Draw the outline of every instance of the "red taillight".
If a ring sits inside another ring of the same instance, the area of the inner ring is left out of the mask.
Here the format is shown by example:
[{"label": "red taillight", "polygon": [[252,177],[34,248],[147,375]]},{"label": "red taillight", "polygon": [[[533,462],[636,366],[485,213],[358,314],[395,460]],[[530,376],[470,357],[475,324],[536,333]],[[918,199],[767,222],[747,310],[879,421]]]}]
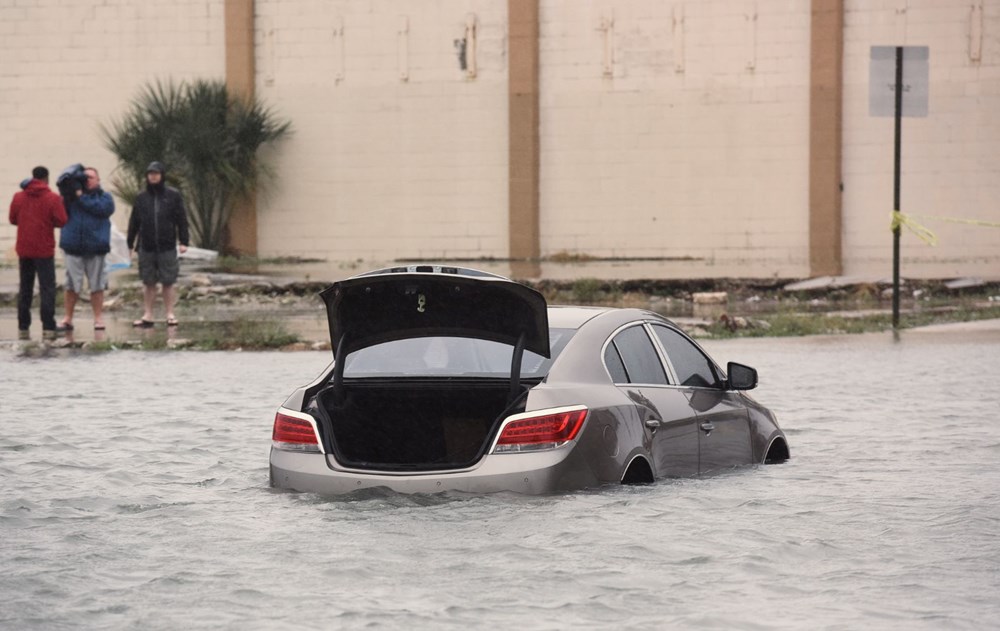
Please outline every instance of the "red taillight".
[{"label": "red taillight", "polygon": [[318,440],[312,424],[308,421],[277,412],[275,417],[272,435],[272,441],[278,446],[303,449],[313,445],[318,449]]},{"label": "red taillight", "polygon": [[575,438],[583,424],[587,414],[587,409],[576,409],[521,418],[508,422],[498,440],[496,451],[519,451],[525,449],[540,449],[556,447]]}]

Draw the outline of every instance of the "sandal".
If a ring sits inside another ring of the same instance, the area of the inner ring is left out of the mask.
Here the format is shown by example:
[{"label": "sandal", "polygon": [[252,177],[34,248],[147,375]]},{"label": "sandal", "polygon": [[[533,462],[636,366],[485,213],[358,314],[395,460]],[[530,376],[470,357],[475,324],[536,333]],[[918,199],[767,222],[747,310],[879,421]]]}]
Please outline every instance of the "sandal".
[{"label": "sandal", "polygon": [[133,321],[132,326],[136,328],[151,328],[155,326],[154,322],[143,318],[138,320]]},{"label": "sandal", "polygon": [[60,332],[66,332],[74,330],[74,325],[70,322],[62,322],[56,326],[55,331]]},{"label": "sandal", "polygon": [[175,317],[171,317],[167,319],[166,324],[169,328],[170,327],[178,326],[179,322],[178,321]]},{"label": "sandal", "polygon": [[97,331],[102,331],[106,330],[106,325],[102,323],[95,323],[94,326],[94,330]]}]

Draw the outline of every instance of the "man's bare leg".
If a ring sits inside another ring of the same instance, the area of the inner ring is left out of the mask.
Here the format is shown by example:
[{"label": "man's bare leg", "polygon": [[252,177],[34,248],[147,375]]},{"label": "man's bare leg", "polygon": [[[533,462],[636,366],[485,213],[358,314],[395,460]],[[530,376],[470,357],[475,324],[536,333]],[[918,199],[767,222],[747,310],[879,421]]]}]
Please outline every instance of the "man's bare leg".
[{"label": "man's bare leg", "polygon": [[66,289],[64,296],[65,316],[63,320],[62,326],[66,327],[73,324],[72,323],[76,304],[78,300],[78,293]]},{"label": "man's bare leg", "polygon": [[95,328],[102,328],[105,326],[103,320],[103,313],[104,291],[91,292],[90,296],[92,309],[94,316],[94,324]]},{"label": "man's bare leg", "polygon": [[144,313],[142,319],[152,323],[153,319],[153,311],[157,288],[155,284],[151,285],[144,285],[143,288]]},{"label": "man's bare leg", "polygon": [[168,323],[176,320],[174,313],[174,307],[176,298],[176,294],[174,285],[163,285],[163,297],[165,310]]}]

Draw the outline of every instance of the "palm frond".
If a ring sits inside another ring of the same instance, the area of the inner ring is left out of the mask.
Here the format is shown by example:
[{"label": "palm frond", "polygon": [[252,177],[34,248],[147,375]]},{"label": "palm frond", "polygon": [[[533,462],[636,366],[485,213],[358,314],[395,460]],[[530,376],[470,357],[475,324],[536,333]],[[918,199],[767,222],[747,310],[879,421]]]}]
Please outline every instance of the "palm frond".
[{"label": "palm frond", "polygon": [[235,203],[265,190],[273,181],[273,171],[260,154],[261,147],[275,143],[291,133],[291,125],[255,99],[250,101],[230,95],[223,81],[199,80],[191,83],[156,82],[142,87],[122,119],[100,126],[105,145],[119,160],[112,178],[112,191],[130,203],[144,186],[145,169],[154,159],[163,162],[168,168],[168,183],[178,188],[184,197],[195,242],[205,248],[220,249],[228,221]]}]

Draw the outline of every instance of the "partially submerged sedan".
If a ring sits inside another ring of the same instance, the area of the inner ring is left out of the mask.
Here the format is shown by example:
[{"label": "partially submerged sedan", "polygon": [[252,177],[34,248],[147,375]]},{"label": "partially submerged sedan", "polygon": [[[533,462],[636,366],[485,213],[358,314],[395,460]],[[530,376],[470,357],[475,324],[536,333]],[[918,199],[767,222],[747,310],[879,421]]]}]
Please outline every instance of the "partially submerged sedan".
[{"label": "partially submerged sedan", "polygon": [[406,493],[511,491],[536,495],[614,483],[647,483],[659,478],[691,476],[750,464],[782,462],[789,457],[788,443],[771,412],[744,393],[757,385],[756,370],[730,361],[725,372],[691,339],[669,320],[645,310],[579,307],[548,307],[542,294],[506,278],[469,269],[440,266],[410,266],[374,271],[335,283],[321,294],[327,307],[334,361],[310,384],[296,390],[277,411],[273,427],[269,474],[274,487],[331,495],[379,486]]}]

